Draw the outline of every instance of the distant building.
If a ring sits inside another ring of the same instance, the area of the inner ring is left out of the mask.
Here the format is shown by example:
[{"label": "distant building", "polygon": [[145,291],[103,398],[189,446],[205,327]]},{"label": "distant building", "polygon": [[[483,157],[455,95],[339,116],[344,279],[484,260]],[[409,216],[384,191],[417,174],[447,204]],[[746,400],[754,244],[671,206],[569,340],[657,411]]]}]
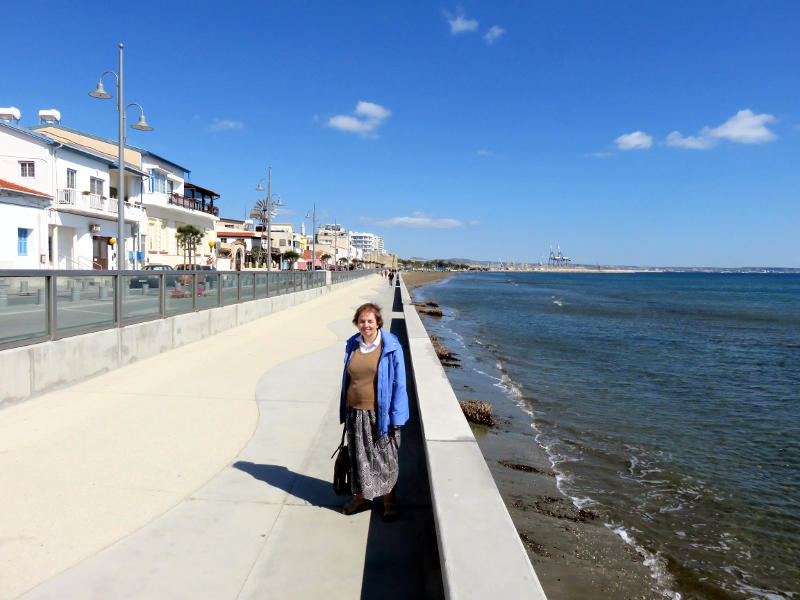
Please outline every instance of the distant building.
[{"label": "distant building", "polygon": [[383,238],[374,234],[365,232],[350,232],[350,238],[351,244],[356,248],[362,250],[363,254],[366,255],[373,252],[384,253],[384,243]]}]

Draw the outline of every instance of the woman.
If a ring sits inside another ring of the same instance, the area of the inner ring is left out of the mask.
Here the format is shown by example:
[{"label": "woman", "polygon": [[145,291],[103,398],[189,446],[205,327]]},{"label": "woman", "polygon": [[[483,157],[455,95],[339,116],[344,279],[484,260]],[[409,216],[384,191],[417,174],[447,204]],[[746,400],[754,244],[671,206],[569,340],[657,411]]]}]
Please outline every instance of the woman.
[{"label": "woman", "polygon": [[407,422],[409,414],[403,351],[397,337],[382,329],[383,322],[379,306],[367,302],[357,309],[353,321],[360,332],[347,340],[340,404],[340,422],[346,424],[347,444],[351,465],[353,499],[343,507],[342,512],[348,515],[354,513],[367,501],[382,495],[384,499],[384,520],[393,521],[397,515],[394,497],[394,489],[398,476],[398,452],[400,444],[400,427]]}]

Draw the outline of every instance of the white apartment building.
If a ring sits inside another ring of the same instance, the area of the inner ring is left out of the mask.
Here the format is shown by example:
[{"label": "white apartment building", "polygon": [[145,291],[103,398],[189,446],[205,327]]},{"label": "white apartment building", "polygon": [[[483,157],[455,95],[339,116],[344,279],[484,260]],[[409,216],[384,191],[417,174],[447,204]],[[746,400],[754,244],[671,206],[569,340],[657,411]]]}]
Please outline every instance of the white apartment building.
[{"label": "white apartment building", "polygon": [[[129,206],[140,209],[133,232],[126,232],[127,269],[148,264],[166,264],[174,266],[184,261],[183,250],[178,246],[177,229],[183,225],[193,225],[204,234],[197,251],[197,258],[204,262],[211,262],[211,249],[208,243],[216,240],[214,233],[215,223],[218,219],[218,194],[208,189],[185,181],[189,170],[148,150],[128,145],[124,149],[126,165],[134,165],[135,177],[126,173],[126,224],[129,219]],[[42,134],[64,144],[80,148],[111,161],[115,165],[113,158],[118,152],[117,142],[68,128],[56,123],[32,128],[34,133]],[[113,169],[109,175],[110,196],[117,198],[118,173]],[[110,209],[116,214],[116,201]]]},{"label": "white apartment building", "polygon": [[362,250],[365,255],[375,252],[384,253],[384,243],[383,238],[374,234],[365,232],[350,232],[350,238],[351,244],[356,248]]},{"label": "white apartment building", "polygon": [[[46,268],[75,269],[114,268],[117,246],[109,243],[117,237],[117,164],[109,155],[66,139],[53,137],[42,131],[25,129],[0,120],[0,211],[0,268]],[[126,258],[130,269],[140,248],[137,235],[144,221],[140,192],[143,173],[135,164],[129,163],[126,155],[126,179],[131,187],[125,212]]]}]

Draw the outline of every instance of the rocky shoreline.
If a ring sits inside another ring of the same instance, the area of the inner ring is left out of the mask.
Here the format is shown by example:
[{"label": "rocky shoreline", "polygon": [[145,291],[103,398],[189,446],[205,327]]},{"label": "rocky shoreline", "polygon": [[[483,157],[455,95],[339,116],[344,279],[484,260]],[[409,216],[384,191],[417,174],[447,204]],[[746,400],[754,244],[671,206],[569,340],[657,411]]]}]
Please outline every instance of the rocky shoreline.
[{"label": "rocky shoreline", "polygon": [[[443,362],[452,386],[461,404],[490,401],[491,425],[471,422],[470,425],[531,561],[546,593],[550,600],[586,598],[605,600],[663,598],[640,555],[610,529],[594,512],[576,507],[572,500],[561,493],[556,484],[556,475],[546,454],[536,441],[530,418],[511,401],[498,394],[479,398],[473,387],[472,374]],[[403,272],[403,280],[410,292],[418,287],[440,281],[451,274],[445,272]],[[434,336],[439,318],[426,318],[425,325]],[[451,352],[435,337],[436,342],[452,356]]]}]

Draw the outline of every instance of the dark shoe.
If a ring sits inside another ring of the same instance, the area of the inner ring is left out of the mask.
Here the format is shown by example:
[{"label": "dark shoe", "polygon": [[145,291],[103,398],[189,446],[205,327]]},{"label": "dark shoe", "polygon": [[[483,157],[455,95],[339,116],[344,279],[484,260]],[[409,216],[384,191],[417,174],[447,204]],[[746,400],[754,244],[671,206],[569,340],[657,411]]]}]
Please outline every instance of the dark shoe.
[{"label": "dark shoe", "polygon": [[397,520],[398,515],[396,505],[392,503],[387,503],[384,505],[383,520],[385,522],[393,522]]},{"label": "dark shoe", "polygon": [[351,515],[358,511],[358,510],[363,504],[367,502],[364,498],[355,497],[341,508],[344,515]]}]

